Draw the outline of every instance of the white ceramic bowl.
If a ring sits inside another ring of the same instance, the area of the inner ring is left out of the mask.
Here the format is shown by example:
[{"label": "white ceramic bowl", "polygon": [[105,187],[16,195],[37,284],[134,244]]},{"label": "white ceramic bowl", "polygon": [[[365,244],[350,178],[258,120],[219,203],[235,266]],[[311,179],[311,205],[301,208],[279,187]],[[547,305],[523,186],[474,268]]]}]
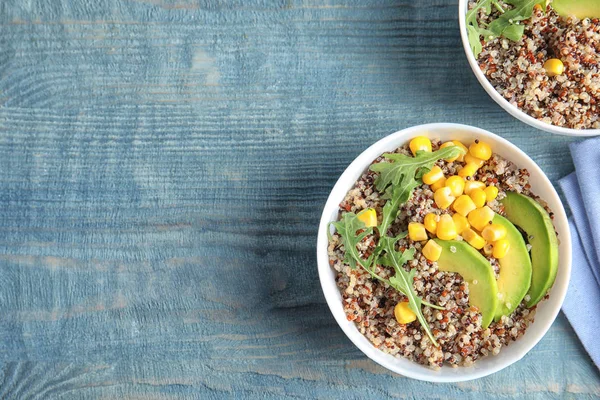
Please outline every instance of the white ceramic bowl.
[{"label": "white ceramic bowl", "polygon": [[[537,164],[517,147],[501,137],[484,130],[464,125],[439,123],[412,127],[392,134],[376,142],[356,158],[339,178],[328,198],[321,217],[317,243],[317,258],[320,280],[326,300],[337,322],[351,341],[372,360],[392,371],[410,378],[434,382],[454,382],[475,379],[494,373],[519,360],[536,345],[548,330],[558,314],[567,290],[571,268],[571,242],[567,219],[563,206],[553,186]],[[559,253],[560,257],[557,277],[549,299],[539,303],[534,323],[529,327],[524,336],[502,349],[498,355],[485,357],[477,361],[473,366],[454,368],[445,366],[436,371],[403,358],[396,358],[375,348],[368,339],[359,332],[354,323],[347,320],[342,305],[341,295],[336,285],[334,271],[329,264],[327,249],[328,245],[327,230],[328,223],[338,219],[338,206],[359,177],[364,173],[373,160],[383,153],[392,151],[419,134],[445,141],[457,139],[467,143],[477,138],[488,142],[496,153],[513,162],[519,167],[529,169],[532,191],[543,198],[554,212],[554,222],[560,241]]]},{"label": "white ceramic bowl", "polygon": [[470,48],[467,32],[466,23],[466,16],[469,0],[459,0],[459,24],[462,41],[465,53],[472,70],[479,82],[496,103],[497,103],[514,117],[536,128],[556,134],[582,137],[600,135],[600,129],[584,129],[580,130],[556,126],[551,124],[546,123],[532,117],[515,106],[501,96],[487,79],[479,67],[476,59]]}]

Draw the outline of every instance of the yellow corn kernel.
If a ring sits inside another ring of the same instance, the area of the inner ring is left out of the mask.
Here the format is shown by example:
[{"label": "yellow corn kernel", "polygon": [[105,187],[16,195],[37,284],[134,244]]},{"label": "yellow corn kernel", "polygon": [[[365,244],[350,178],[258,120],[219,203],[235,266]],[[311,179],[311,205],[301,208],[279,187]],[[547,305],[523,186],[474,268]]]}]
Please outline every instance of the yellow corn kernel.
[{"label": "yellow corn kernel", "polygon": [[484,254],[487,256],[491,256],[493,253],[493,244],[489,243],[488,243],[484,245],[483,250]]},{"label": "yellow corn kernel", "polygon": [[409,146],[410,149],[414,156],[415,154],[416,156],[417,151],[421,151],[432,152],[432,145],[430,139],[424,136],[417,136],[410,141]]},{"label": "yellow corn kernel", "polygon": [[450,240],[455,239],[458,233],[457,232],[456,227],[453,220],[451,216],[447,214],[442,214],[437,226],[436,234],[439,239],[446,240]]},{"label": "yellow corn kernel", "polygon": [[488,206],[483,206],[485,207],[478,208],[472,211],[468,215],[468,220],[472,227],[479,231],[483,230],[489,223],[493,218],[495,214]]},{"label": "yellow corn kernel", "polygon": [[488,242],[495,242],[502,239],[506,236],[507,232],[506,228],[502,225],[498,224],[492,224],[486,226],[481,233],[483,238]]},{"label": "yellow corn kernel", "polygon": [[490,202],[494,200],[495,200],[498,195],[498,188],[494,186],[489,186],[484,189],[484,190],[486,197],[486,202]]},{"label": "yellow corn kernel", "polygon": [[508,240],[504,239],[500,239],[493,243],[493,249],[492,253],[493,257],[499,259],[505,257],[508,252],[510,248],[510,244]]},{"label": "yellow corn kernel", "polygon": [[477,208],[475,204],[471,198],[467,195],[461,195],[454,201],[453,206],[454,210],[461,215],[466,217],[469,213]]},{"label": "yellow corn kernel", "polygon": [[485,183],[480,181],[472,180],[468,180],[465,184],[464,193],[468,195],[470,194],[472,190],[477,189],[485,189]]},{"label": "yellow corn kernel", "polygon": [[465,230],[470,228],[470,225],[467,218],[459,213],[452,214],[452,218],[454,222],[456,227],[456,231],[460,234]]},{"label": "yellow corn kernel", "polygon": [[416,320],[416,314],[410,309],[409,302],[400,302],[395,306],[394,310],[394,314],[396,319],[399,324],[407,324],[412,322]]},{"label": "yellow corn kernel", "polygon": [[445,209],[449,207],[455,199],[451,192],[451,189],[447,187],[442,187],[434,192],[434,200],[437,206],[441,209]]},{"label": "yellow corn kernel", "polygon": [[552,58],[553,59],[548,59],[544,64],[543,66],[546,72],[547,76],[552,77],[559,75],[561,75],[564,71],[564,65],[562,61],[560,59]]},{"label": "yellow corn kernel", "polygon": [[470,197],[473,201],[477,208],[483,207],[485,205],[486,201],[486,195],[483,189],[475,189],[470,192]]},{"label": "yellow corn kernel", "polygon": [[478,158],[473,156],[469,153],[465,155],[464,158],[465,163],[469,163],[473,164],[477,166],[477,168],[481,168],[485,162],[484,160]]},{"label": "yellow corn kernel", "polygon": [[447,179],[444,177],[443,177],[431,185],[430,184],[430,189],[434,192],[440,188],[444,187]]},{"label": "yellow corn kernel", "polygon": [[478,250],[482,248],[486,245],[486,241],[478,234],[472,229],[468,229],[464,230],[461,234],[464,240],[468,242],[471,246]]},{"label": "yellow corn kernel", "polygon": [[431,213],[428,213],[424,218],[424,223],[425,229],[429,232],[433,234],[435,234],[437,227],[437,223],[439,220],[439,216],[435,214]]},{"label": "yellow corn kernel", "polygon": [[[453,142],[449,141],[444,143],[440,146],[440,149],[452,146],[456,146],[457,145]],[[448,162],[453,162],[457,160],[459,156],[456,156],[454,157],[443,159]]]},{"label": "yellow corn kernel", "polygon": [[466,163],[458,172],[458,175],[464,178],[471,177],[477,172],[478,167],[474,164],[470,163]]},{"label": "yellow corn kernel", "polygon": [[442,247],[433,240],[430,239],[422,249],[422,253],[424,257],[431,261],[437,261],[441,255],[442,251]]},{"label": "yellow corn kernel", "polygon": [[437,166],[433,166],[431,170],[427,173],[423,175],[422,179],[424,183],[430,185],[436,182],[440,179],[444,177],[443,172],[440,167],[436,165]]},{"label": "yellow corn kernel", "polygon": [[457,197],[463,194],[464,186],[465,186],[465,182],[463,178],[459,176],[449,176],[445,182],[445,186],[450,188],[453,196]]},{"label": "yellow corn kernel", "polygon": [[408,226],[408,235],[411,240],[416,241],[420,241],[428,239],[427,233],[425,228],[423,224],[414,222],[410,222]]},{"label": "yellow corn kernel", "polygon": [[492,152],[491,147],[486,143],[480,141],[477,139],[469,146],[469,152],[472,156],[480,159],[485,161],[491,158]]},{"label": "yellow corn kernel", "polygon": [[458,156],[457,161],[463,162],[464,160],[464,156],[467,152],[468,154],[468,148],[461,142],[457,140],[452,140],[453,143],[459,147],[464,150],[465,154],[462,154]]},{"label": "yellow corn kernel", "polygon": [[376,210],[372,208],[367,208],[359,213],[357,216],[358,219],[364,223],[366,227],[372,227],[377,226],[377,217]]}]

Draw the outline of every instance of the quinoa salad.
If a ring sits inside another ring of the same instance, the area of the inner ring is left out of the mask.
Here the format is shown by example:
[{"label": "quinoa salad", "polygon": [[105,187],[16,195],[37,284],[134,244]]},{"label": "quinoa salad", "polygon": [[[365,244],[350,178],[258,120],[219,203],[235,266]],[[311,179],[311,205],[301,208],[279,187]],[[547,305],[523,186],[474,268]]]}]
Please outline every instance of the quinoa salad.
[{"label": "quinoa salad", "polygon": [[[419,136],[392,152],[378,157],[358,180],[339,205],[339,219],[330,226],[328,253],[330,266],[334,269],[347,318],[379,350],[397,357],[403,357],[431,368],[470,366],[482,357],[499,354],[503,347],[520,338],[534,320],[537,303],[549,296],[548,291],[554,281],[558,259],[558,246],[552,221],[553,215],[544,201],[531,192],[528,171],[494,153],[488,145],[477,140],[469,144],[453,141],[444,143]],[[529,226],[515,227],[508,219],[519,219],[519,213],[541,215],[551,232],[531,232]],[[419,158],[429,158],[418,167],[392,170],[393,165],[416,163]],[[403,176],[383,189],[384,181],[392,172]],[[398,188],[410,181],[409,194],[400,195]],[[535,258],[532,246],[541,254],[556,254],[548,258]],[[543,243],[546,233],[550,240]]]},{"label": "quinoa salad", "polygon": [[[486,39],[482,33],[482,48],[478,55],[474,52],[481,70],[500,95],[512,104],[531,116],[546,123],[573,129],[600,129],[600,22],[598,18],[578,18],[574,16],[560,16],[550,2],[544,8],[538,4],[531,11],[531,16],[515,24],[522,26],[523,32],[519,40],[511,40],[504,36],[490,36]],[[498,8],[509,11],[515,7],[502,1],[496,1],[500,5],[488,13],[484,7],[476,10],[477,24],[482,27],[488,26],[502,15]],[[480,1],[470,0],[468,10],[473,10]]]}]

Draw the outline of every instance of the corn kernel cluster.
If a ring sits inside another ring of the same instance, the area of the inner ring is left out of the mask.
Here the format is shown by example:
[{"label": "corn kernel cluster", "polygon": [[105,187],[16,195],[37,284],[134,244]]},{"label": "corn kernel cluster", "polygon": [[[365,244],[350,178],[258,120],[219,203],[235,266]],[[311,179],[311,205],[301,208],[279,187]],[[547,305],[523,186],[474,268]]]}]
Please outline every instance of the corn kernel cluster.
[{"label": "corn kernel cluster", "polygon": [[[434,240],[428,240],[430,235],[443,240],[453,240],[460,234],[465,241],[478,250],[483,250],[484,254],[499,258],[504,257],[509,250],[510,244],[505,238],[507,232],[504,226],[492,223],[495,213],[486,204],[496,199],[498,195],[498,188],[494,186],[486,186],[484,182],[477,181],[472,178],[477,172],[492,155],[491,146],[476,139],[468,148],[458,140],[443,143],[440,147],[459,146],[467,153],[444,161],[452,162],[456,161],[465,163],[455,175],[446,177],[440,167],[435,166],[423,176],[423,182],[428,185],[434,193],[434,201],[437,207],[442,210],[452,209],[455,213],[438,215],[430,213],[425,216],[423,223],[411,222],[408,228],[408,237],[414,241],[428,241],[423,248],[422,253],[429,261],[437,261],[441,254],[442,248]],[[432,151],[431,141],[423,135],[415,138],[410,142],[409,146],[414,155],[418,151]]]}]

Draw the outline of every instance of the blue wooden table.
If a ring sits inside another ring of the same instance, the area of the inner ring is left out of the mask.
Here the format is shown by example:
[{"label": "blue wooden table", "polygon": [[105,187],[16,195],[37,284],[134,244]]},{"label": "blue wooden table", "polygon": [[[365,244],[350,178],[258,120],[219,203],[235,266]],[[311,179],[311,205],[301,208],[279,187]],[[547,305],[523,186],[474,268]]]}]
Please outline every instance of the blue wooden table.
[{"label": "blue wooden table", "polygon": [[0,399],[333,398],[506,398],[517,394],[529,398],[595,398],[600,395],[600,377],[565,318],[561,314],[549,333],[521,362],[488,378],[460,384],[429,384],[396,376],[373,363],[354,347],[337,326],[326,305],[318,282],[315,251],[317,225],[327,194],[346,165],[367,146],[389,133],[415,124],[444,121],[471,124],[493,131],[516,143],[539,163],[554,183],[573,169],[567,145],[573,140],[537,131],[513,119],[488,97],[469,70],[459,38],[456,0],[336,0],[320,1],[213,0],[1,0],[0,5],[0,362]]}]

